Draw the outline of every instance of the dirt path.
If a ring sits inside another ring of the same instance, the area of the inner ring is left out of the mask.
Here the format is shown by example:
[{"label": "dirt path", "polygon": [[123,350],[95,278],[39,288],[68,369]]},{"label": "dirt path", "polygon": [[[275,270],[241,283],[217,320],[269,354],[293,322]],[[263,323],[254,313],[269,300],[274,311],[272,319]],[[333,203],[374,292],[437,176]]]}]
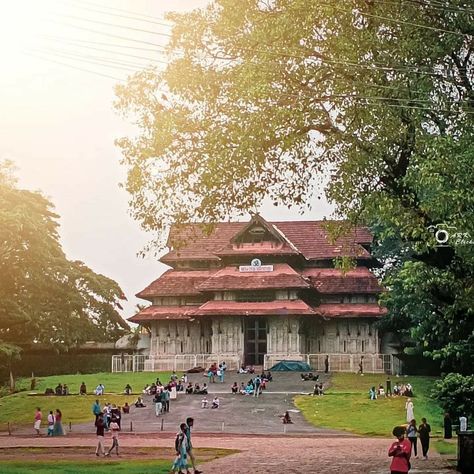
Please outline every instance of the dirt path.
[{"label": "dirt path", "polygon": [[[367,474],[384,474],[388,472],[389,460],[387,452],[391,439],[353,437],[263,436],[254,436],[210,435],[204,434],[194,436],[193,444],[197,448],[219,448],[239,450],[235,454],[212,460],[212,452],[199,450],[198,456],[201,468],[207,474],[235,474],[239,473],[258,474],[281,472],[292,474],[302,474],[320,472],[326,474],[344,474],[348,473]],[[94,457],[95,438],[90,436],[68,436],[63,438],[0,437],[0,457],[5,460],[19,459],[27,461],[52,458],[90,460]],[[172,447],[174,435],[165,433],[158,435],[123,435],[120,440],[123,459],[148,459],[159,458],[171,459],[173,455]],[[454,473],[446,460],[433,452],[431,457],[428,461],[412,459],[412,474],[422,474]]]}]

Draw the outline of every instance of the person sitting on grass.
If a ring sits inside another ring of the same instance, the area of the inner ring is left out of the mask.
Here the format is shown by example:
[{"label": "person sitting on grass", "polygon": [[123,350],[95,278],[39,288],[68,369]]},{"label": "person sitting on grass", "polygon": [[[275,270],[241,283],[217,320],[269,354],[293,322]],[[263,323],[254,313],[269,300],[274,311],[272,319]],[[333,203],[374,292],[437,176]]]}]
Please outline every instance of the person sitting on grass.
[{"label": "person sitting on grass", "polygon": [[100,396],[104,395],[105,390],[105,386],[103,384],[99,384],[96,388],[95,390],[95,394],[96,396]]},{"label": "person sitting on grass", "polygon": [[220,404],[220,401],[217,395],[213,398],[211,409],[215,409],[219,408]]},{"label": "person sitting on grass", "polygon": [[237,383],[238,382],[234,382],[232,386],[231,385],[231,390],[232,394],[237,394],[239,390]]},{"label": "person sitting on grass", "polygon": [[286,411],[284,415],[280,417],[282,419],[282,423],[285,424],[293,424],[293,423],[289,414],[289,411]]},{"label": "person sitting on grass", "polygon": [[369,393],[370,400],[376,400],[377,398],[377,393],[375,387],[376,386],[374,386],[370,388]]},{"label": "person sitting on grass", "polygon": [[59,383],[56,387],[55,390],[55,394],[60,396],[61,394],[62,396],[63,389],[62,384]]},{"label": "person sitting on grass", "polygon": [[69,395],[69,388],[66,383],[65,385],[64,383],[62,390],[62,395],[66,396]]},{"label": "person sitting on grass", "polygon": [[138,408],[143,408],[147,406],[143,403],[143,401],[141,397],[138,397],[135,403],[135,407]]},{"label": "person sitting on grass", "polygon": [[316,383],[314,386],[313,395],[321,396],[324,394],[323,389],[323,384],[321,383]]},{"label": "person sitting on grass", "polygon": [[80,388],[80,395],[87,395],[87,388],[85,383],[83,382],[82,381]]},{"label": "person sitting on grass", "polygon": [[124,389],[123,393],[126,395],[131,395],[132,393],[132,388],[130,384],[128,383],[127,383]]}]

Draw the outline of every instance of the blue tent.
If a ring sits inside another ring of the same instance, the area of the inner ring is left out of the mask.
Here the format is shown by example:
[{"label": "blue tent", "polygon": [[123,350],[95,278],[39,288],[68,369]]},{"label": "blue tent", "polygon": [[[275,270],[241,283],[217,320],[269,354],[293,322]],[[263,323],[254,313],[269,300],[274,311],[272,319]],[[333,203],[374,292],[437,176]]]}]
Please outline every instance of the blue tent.
[{"label": "blue tent", "polygon": [[274,365],[270,370],[273,371],[290,371],[307,372],[312,370],[309,364],[299,361],[287,361],[283,360]]}]

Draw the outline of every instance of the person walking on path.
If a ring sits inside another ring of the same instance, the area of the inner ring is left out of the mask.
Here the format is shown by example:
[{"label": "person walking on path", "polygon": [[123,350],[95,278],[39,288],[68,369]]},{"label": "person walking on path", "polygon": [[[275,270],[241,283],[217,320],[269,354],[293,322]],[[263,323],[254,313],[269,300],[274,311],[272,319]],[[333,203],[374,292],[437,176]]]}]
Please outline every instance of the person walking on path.
[{"label": "person walking on path", "polygon": [[96,456],[105,455],[104,440],[104,436],[105,426],[103,416],[102,414],[99,414],[95,422],[97,439],[97,445],[96,450],[95,452]]},{"label": "person walking on path", "polygon": [[414,452],[415,458],[418,458],[417,451],[417,436],[418,430],[416,424],[416,420],[414,419],[413,418],[407,428],[407,437],[410,442]]},{"label": "person walking on path", "polygon": [[109,456],[115,447],[116,453],[116,455],[119,456],[119,443],[118,441],[120,428],[115,418],[113,418],[110,424],[110,428],[112,435],[112,445],[108,451],[108,452],[104,455]]},{"label": "person walking on path", "polygon": [[179,474],[183,474],[182,469],[186,469],[187,474],[191,474],[188,468],[187,455],[188,453],[187,448],[188,442],[186,432],[189,426],[185,423],[180,424],[180,430],[176,436],[175,443],[176,457],[174,461],[171,469],[170,474],[177,472]]},{"label": "person walking on path", "polygon": [[407,423],[409,423],[415,418],[414,415],[414,405],[410,398],[408,398],[408,399],[405,406],[406,410],[406,419]]},{"label": "person walking on path", "polygon": [[102,414],[102,410],[99,400],[95,400],[95,402],[92,407],[92,413],[93,413],[95,417],[95,420],[96,422],[100,414],[101,416]]},{"label": "person walking on path", "polygon": [[430,437],[431,428],[429,424],[427,422],[426,418],[422,418],[421,420],[422,422],[419,427],[418,430],[420,441],[422,448],[422,452],[424,460],[428,459],[428,453],[429,449]]},{"label": "person walking on path", "polygon": [[196,462],[193,450],[192,442],[191,437],[191,428],[192,428],[194,424],[194,420],[191,416],[186,419],[186,430],[185,430],[187,445],[187,455],[189,456],[194,472],[194,474],[202,474],[202,471],[198,470],[196,467]]},{"label": "person walking on path", "polygon": [[53,412],[54,411],[50,411],[47,418],[48,425],[47,432],[47,436],[53,436],[53,431],[54,427],[55,419]]},{"label": "person walking on path", "polygon": [[391,474],[407,474],[411,467],[410,463],[411,449],[411,443],[404,437],[405,433],[405,428],[401,426],[398,426],[393,429],[393,435],[398,439],[389,447],[388,456],[393,458],[390,466]]},{"label": "person walking on path", "polygon": [[62,414],[60,410],[56,409],[55,415],[55,419],[52,436],[62,436],[65,434],[62,425]]},{"label": "person walking on path", "polygon": [[36,431],[37,436],[40,436],[40,430],[42,418],[42,415],[40,407],[37,407],[36,410],[34,420],[34,428]]},{"label": "person walking on path", "polygon": [[261,380],[259,376],[257,375],[254,379],[254,396],[258,398],[260,394]]}]

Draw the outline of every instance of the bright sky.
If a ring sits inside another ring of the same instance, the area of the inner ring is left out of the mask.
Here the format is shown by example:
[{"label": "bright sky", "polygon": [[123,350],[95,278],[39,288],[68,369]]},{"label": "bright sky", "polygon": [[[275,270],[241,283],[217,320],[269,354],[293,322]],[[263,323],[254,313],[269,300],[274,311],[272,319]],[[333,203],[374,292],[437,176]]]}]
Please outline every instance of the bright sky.
[{"label": "bright sky", "polygon": [[[205,5],[208,0],[0,0],[0,59],[2,67],[0,77],[0,159],[11,158],[17,165],[20,184],[24,187],[41,191],[53,201],[60,216],[62,244],[69,258],[82,260],[95,271],[111,277],[120,284],[129,300],[122,315],[129,318],[134,312],[135,304],[142,301],[135,298],[135,294],[160,275],[165,267],[151,257],[141,259],[135,255],[151,237],[140,231],[138,224],[128,216],[127,195],[119,186],[126,172],[120,164],[120,152],[113,143],[116,138],[133,133],[133,129],[115,114],[112,107],[114,97],[113,86],[132,72],[154,61],[159,68],[163,59],[158,46],[166,44],[169,29],[162,15],[167,11],[185,11]],[[310,214],[298,217],[294,211],[278,209],[265,205],[261,212],[266,219],[321,218],[330,211],[328,204],[320,201],[320,206]]]}]

